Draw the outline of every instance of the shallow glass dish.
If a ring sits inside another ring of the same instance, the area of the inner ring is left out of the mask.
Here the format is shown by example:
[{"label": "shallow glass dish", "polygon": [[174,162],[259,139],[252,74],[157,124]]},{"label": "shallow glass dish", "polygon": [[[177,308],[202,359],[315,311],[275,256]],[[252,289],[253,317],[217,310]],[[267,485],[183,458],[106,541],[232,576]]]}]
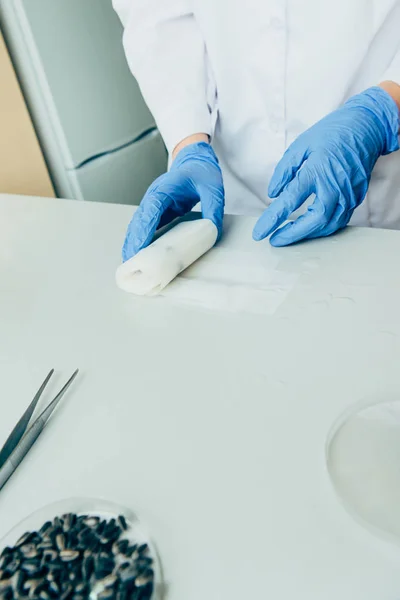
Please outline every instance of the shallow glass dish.
[{"label": "shallow glass dish", "polygon": [[329,475],[337,492],[345,507],[352,516],[372,533],[395,542],[400,542],[400,402],[398,398],[379,401],[375,399],[366,400],[352,407],[341,416],[334,425],[327,440],[326,455]]},{"label": "shallow glass dish", "polygon": [[[124,516],[128,527],[122,538],[128,540],[130,544],[147,544],[149,556],[153,561],[151,567],[154,573],[154,586],[151,600],[160,600],[163,596],[163,587],[161,567],[156,549],[150,538],[144,525],[137,517],[134,512],[115,503],[103,500],[86,498],[72,498],[49,504],[37,510],[13,527],[0,541],[0,555],[5,547],[14,547],[17,541],[27,532],[39,531],[45,523],[63,515],[72,513],[78,516],[86,515],[108,520],[117,519],[120,514]],[[90,600],[96,600],[99,596],[97,591],[91,588]]]}]

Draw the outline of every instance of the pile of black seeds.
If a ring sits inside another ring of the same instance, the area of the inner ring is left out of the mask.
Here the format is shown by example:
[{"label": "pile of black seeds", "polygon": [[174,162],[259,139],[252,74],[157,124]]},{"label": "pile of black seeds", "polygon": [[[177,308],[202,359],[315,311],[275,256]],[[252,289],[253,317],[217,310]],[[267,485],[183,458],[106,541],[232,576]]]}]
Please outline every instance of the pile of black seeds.
[{"label": "pile of black seeds", "polygon": [[0,600],[27,598],[41,600],[90,600],[94,599],[137,600],[150,600],[153,592],[154,582],[153,562],[147,544],[140,545],[132,544],[125,538],[129,535],[127,522],[123,516],[108,520],[88,515],[66,514],[44,524],[39,531],[25,533],[12,548],[6,547],[0,555]]}]

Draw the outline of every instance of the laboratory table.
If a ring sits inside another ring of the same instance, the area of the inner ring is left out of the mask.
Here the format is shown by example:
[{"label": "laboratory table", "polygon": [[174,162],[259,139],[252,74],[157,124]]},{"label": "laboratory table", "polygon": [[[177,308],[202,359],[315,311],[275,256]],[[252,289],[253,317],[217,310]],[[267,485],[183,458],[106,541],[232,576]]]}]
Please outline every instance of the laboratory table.
[{"label": "laboratory table", "polygon": [[133,210],[125,206],[6,196],[0,196],[0,440],[4,440],[51,366],[58,370],[52,391],[78,366],[83,374],[17,472],[0,493],[0,536],[32,511],[49,502],[75,496],[111,499],[136,511],[145,522],[160,552],[169,600],[398,600],[400,596],[400,550],[393,544],[374,537],[347,514],[333,490],[325,463],[326,438],[339,415],[362,398],[400,395],[400,281],[399,274],[400,236],[399,232],[350,228],[336,237],[282,249],[271,248],[267,241],[257,244],[251,241],[252,218],[227,219],[227,230],[218,251],[238,253],[251,271],[253,258],[267,272],[270,268],[291,282],[267,311],[233,310],[187,305],[167,297],[154,300],[134,297],[117,289],[114,278],[126,226]]}]

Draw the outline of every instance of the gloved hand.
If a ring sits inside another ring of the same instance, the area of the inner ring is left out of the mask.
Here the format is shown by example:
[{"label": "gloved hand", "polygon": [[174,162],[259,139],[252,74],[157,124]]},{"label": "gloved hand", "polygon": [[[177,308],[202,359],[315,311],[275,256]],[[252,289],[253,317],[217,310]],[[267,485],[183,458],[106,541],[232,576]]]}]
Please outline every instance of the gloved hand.
[{"label": "gloved hand", "polygon": [[224,191],[222,175],[217,158],[211,146],[203,141],[189,145],[180,151],[172,164],[170,171],[162,175],[151,185],[129,224],[122,252],[124,262],[130,258],[143,248],[150,244],[157,229],[188,212],[200,201],[203,218],[208,218],[215,224],[220,235],[222,231],[222,225],[224,209]]},{"label": "gloved hand", "polygon": [[[303,239],[330,235],[348,224],[354,210],[363,200],[367,191],[372,171],[378,158],[399,149],[398,140],[400,120],[399,111],[396,104],[389,94],[379,87],[373,87],[358,95],[354,96],[340,108],[317,123],[297,138],[288,149],[277,166],[270,183],[268,193],[271,198],[276,198],[260,217],[253,231],[253,237],[257,242],[274,232],[270,239],[272,246],[285,246]],[[314,193],[317,197],[304,215],[278,229],[291,213],[300,207]]]}]

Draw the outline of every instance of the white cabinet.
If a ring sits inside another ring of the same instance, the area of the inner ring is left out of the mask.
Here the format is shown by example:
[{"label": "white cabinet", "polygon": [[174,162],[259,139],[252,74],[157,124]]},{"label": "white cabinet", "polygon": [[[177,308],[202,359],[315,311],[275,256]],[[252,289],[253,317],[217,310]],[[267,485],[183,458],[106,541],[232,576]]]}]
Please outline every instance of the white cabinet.
[{"label": "white cabinet", "polygon": [[113,190],[113,202],[138,204],[146,187],[167,167],[167,155],[156,129],[154,121],[142,98],[137,84],[128,68],[122,45],[122,27],[108,0],[0,0],[0,18],[43,149],[47,160],[58,195],[69,198],[102,200],[105,195],[103,165],[107,167],[107,187]]}]

